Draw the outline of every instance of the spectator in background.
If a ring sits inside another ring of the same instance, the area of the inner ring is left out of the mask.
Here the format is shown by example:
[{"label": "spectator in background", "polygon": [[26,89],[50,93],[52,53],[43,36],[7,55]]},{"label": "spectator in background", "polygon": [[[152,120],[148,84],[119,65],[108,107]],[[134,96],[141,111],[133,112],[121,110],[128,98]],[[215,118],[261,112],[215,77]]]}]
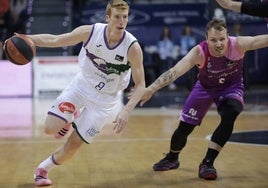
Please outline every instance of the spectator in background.
[{"label": "spectator in background", "polygon": [[[161,73],[165,72],[166,71],[173,66],[173,65],[175,61],[173,58],[173,54],[174,44],[172,40],[170,28],[166,26],[164,26],[161,34],[160,39],[157,44],[158,51],[161,62]],[[170,88],[168,89],[174,90],[176,89],[176,85],[173,83],[168,86]]]},{"label": "spectator in background", "polygon": [[13,19],[14,23],[13,32],[24,33],[25,35],[26,29],[26,23],[28,19],[27,9],[27,5],[28,1],[26,0],[10,0],[10,9]]},{"label": "spectator in background", "polygon": [[241,24],[239,23],[234,23],[232,28],[231,35],[235,36],[239,36],[243,35],[243,29]]},{"label": "spectator in background", "polygon": [[3,42],[8,38],[10,37],[15,33],[13,32],[24,33],[26,32],[26,21],[28,20],[27,7],[27,0],[0,0],[0,51],[0,59],[4,59],[6,58],[4,54],[3,53]]},{"label": "spectator in background", "polygon": [[0,59],[2,59],[4,58],[3,49],[3,43],[5,40],[7,38],[11,36],[12,36],[13,26],[13,20],[12,16],[10,12],[10,2],[7,0],[0,0],[0,35]]},{"label": "spectator in background", "polygon": [[220,19],[225,21],[226,19],[224,15],[224,14],[223,10],[219,8],[215,8],[213,17],[217,19]]},{"label": "spectator in background", "polygon": [[[184,57],[191,49],[193,47],[197,44],[197,42],[196,38],[193,34],[192,31],[192,27],[188,25],[187,25],[183,27],[182,34],[180,40],[180,59]],[[192,87],[196,81],[196,77],[198,70],[196,67],[193,67],[192,70],[188,71],[186,74],[186,86],[188,90],[191,90]]]},{"label": "spectator in background", "polygon": [[180,50],[181,48],[180,52],[181,56],[185,56],[193,46],[195,46],[197,42],[195,37],[192,32],[192,27],[187,25],[183,27],[182,35],[180,41]]}]

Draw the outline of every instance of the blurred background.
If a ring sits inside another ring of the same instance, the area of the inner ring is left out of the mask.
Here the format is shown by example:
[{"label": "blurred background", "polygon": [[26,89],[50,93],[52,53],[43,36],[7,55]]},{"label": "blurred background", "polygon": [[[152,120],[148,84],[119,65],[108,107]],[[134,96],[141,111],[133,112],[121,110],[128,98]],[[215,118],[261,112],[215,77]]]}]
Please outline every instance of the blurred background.
[{"label": "blurred background", "polygon": [[[141,109],[138,105],[133,112],[129,125],[121,136],[113,134],[112,125],[107,127],[93,145],[82,150],[80,155],[65,166],[51,173],[51,177],[55,180],[54,188],[79,187],[112,187],[116,188],[125,187],[201,187],[255,187],[262,188],[267,187],[267,156],[268,74],[268,48],[247,52],[244,62],[244,79],[246,87],[245,98],[245,109],[237,121],[235,132],[229,141],[243,144],[231,144],[220,157],[226,157],[217,164],[220,168],[221,178],[219,182],[214,183],[195,179],[196,168],[199,164],[199,157],[203,156],[208,139],[218,120],[214,105],[204,121],[203,131],[197,131],[189,140],[193,147],[187,147],[181,172],[173,171],[168,174],[164,173],[152,173],[150,169],[153,161],[159,160],[169,141],[170,136],[177,125],[179,111],[184,103],[196,79],[197,69],[193,69],[170,85],[157,92]],[[0,147],[1,159],[0,188],[26,188],[33,187],[32,176],[36,166],[56,145],[60,145],[63,141],[55,140],[44,134],[43,127],[47,111],[57,97],[79,70],[77,58],[81,45],[58,48],[42,48],[38,47],[36,55],[32,62],[22,66],[14,65],[7,60],[2,50],[3,42],[15,32],[26,34],[35,34],[44,33],[59,34],[68,32],[83,24],[93,24],[97,22],[105,22],[105,7],[108,1],[100,0],[0,0]],[[219,8],[214,0],[129,0],[130,6],[129,24],[127,28],[139,41],[144,52],[144,61],[146,85],[150,84],[162,73],[177,62],[195,45],[205,39],[205,26],[210,19],[215,17],[227,20],[230,35],[255,35],[267,33],[267,24],[264,19],[236,13]],[[122,96],[122,103],[126,102],[128,93],[133,86],[131,82]],[[264,147],[257,147],[256,144],[263,144]],[[121,100],[119,106],[115,111],[120,109]],[[186,152],[193,152],[189,156]],[[97,164],[96,168],[91,167]],[[248,145],[243,143],[252,143]]]},{"label": "blurred background", "polygon": [[[105,8],[108,1],[101,0],[0,0],[0,97],[4,98],[13,97],[44,97],[57,95],[69,82],[78,70],[76,57],[81,49],[81,44],[74,46],[59,48],[37,48],[37,54],[32,63],[22,66],[17,66],[8,62],[2,51],[3,41],[15,32],[29,34],[45,33],[58,34],[68,32],[81,25],[86,24],[93,24],[97,22],[105,22]],[[267,26],[264,19],[236,13],[221,9],[214,0],[129,0],[130,8],[129,23],[127,29],[129,31],[137,37],[144,51],[144,62],[146,81],[147,86],[156,79],[160,74],[173,65],[192,48],[196,44],[205,39],[205,25],[211,18],[216,17],[227,20],[230,35],[254,35],[267,33]],[[246,88],[246,98],[248,101],[253,100],[250,96],[252,94],[261,96],[257,98],[266,98],[268,94],[266,87],[268,86],[268,48],[247,53],[245,58],[244,77]],[[187,95],[196,79],[197,69],[192,70],[163,90],[156,96],[161,97],[168,98],[168,103],[161,100],[153,100],[146,105],[148,106],[161,106],[165,103],[170,106],[178,104],[184,101]],[[165,41],[169,41],[172,50],[167,50]],[[125,92],[128,92],[132,87],[131,83]]]}]

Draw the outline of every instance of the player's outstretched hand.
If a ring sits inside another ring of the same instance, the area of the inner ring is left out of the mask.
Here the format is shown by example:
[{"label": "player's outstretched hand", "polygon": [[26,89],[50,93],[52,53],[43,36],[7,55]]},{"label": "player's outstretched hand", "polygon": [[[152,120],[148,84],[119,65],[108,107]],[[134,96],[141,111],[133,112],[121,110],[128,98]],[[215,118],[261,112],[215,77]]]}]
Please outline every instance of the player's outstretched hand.
[{"label": "player's outstretched hand", "polygon": [[125,110],[124,111],[124,107],[119,113],[116,118],[114,122],[113,120],[113,122],[115,125],[113,129],[115,133],[119,134],[120,133],[121,133],[128,123],[129,117],[129,112]]}]

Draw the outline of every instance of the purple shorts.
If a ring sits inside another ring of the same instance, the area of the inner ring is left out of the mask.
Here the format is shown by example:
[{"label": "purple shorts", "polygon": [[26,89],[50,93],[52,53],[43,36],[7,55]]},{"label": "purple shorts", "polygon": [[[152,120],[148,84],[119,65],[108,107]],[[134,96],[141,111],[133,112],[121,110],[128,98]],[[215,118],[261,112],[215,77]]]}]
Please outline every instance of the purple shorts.
[{"label": "purple shorts", "polygon": [[198,80],[188,97],[182,110],[180,116],[180,120],[193,125],[200,125],[204,116],[205,116],[207,112],[210,108],[213,102],[215,103],[217,108],[220,105],[222,101],[228,98],[231,98],[236,99],[242,103],[244,106],[244,98],[243,100],[244,92],[244,87],[242,82],[240,83],[234,84],[226,88],[222,89],[212,88],[214,89],[205,89]]}]

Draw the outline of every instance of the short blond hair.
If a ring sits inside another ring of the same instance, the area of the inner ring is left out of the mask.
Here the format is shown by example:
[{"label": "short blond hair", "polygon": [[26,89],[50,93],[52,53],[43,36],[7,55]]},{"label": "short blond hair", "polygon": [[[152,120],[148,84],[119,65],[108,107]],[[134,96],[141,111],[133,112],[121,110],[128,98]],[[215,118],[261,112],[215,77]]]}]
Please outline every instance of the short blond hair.
[{"label": "short blond hair", "polygon": [[123,0],[109,0],[111,1],[107,4],[106,9],[106,15],[109,15],[110,17],[111,12],[111,8],[115,8],[121,10],[125,10],[125,9],[129,10],[129,6],[127,2]]}]

